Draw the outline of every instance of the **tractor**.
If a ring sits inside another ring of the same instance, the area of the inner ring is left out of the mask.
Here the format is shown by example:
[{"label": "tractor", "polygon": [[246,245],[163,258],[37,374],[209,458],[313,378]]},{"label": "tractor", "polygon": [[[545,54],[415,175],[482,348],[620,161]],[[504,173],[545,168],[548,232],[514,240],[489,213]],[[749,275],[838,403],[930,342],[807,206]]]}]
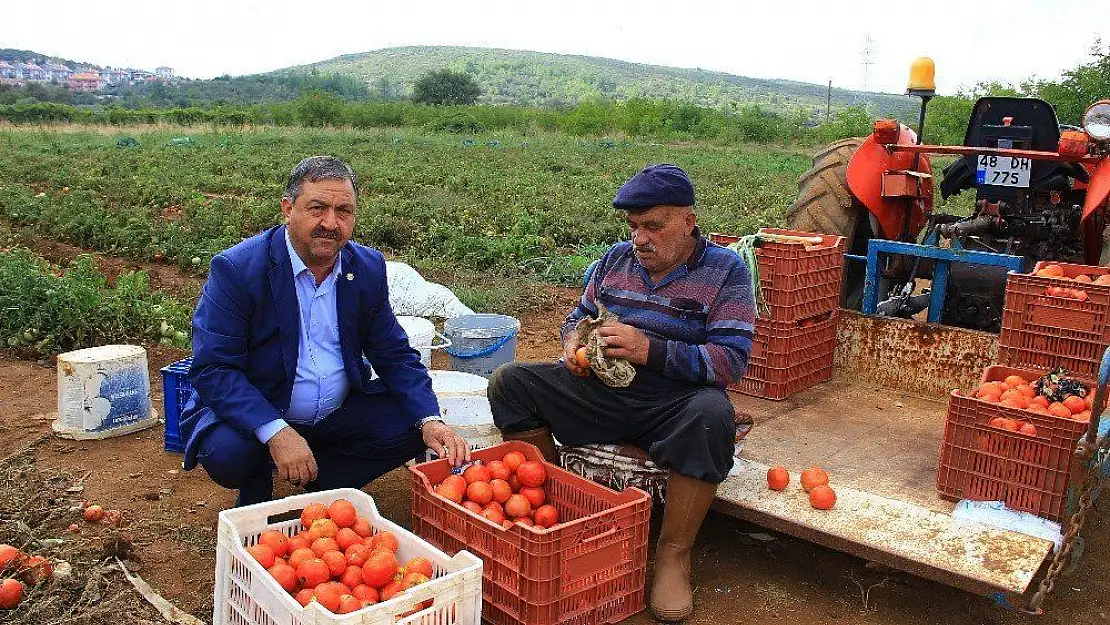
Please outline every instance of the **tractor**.
[{"label": "tractor", "polygon": [[[907,94],[922,98],[917,131],[893,119],[875,120],[872,135],[833,142],[815,155],[812,168],[799,179],[799,196],[786,215],[790,229],[846,236],[848,249],[842,291],[842,307],[867,313],[909,318],[929,308],[929,321],[965,328],[998,332],[1002,318],[1006,273],[1016,267],[1029,272],[1039,260],[1110,266],[1110,232],[1107,228],[1110,187],[1110,100],[1098,100],[1085,111],[1081,128],[1061,125],[1051,105],[1041,99],[1024,97],[982,97],[975,103],[961,146],[928,145],[922,142],[926,108],[935,91],[933,62],[928,57],[914,60]],[[933,155],[956,158],[944,168],[939,190],[943,199],[962,193],[974,193],[974,207],[969,215],[934,213]],[[878,265],[878,274],[867,280],[863,260],[873,239],[911,243],[900,251],[920,245],[927,250],[884,255]],[[939,253],[950,258],[942,288],[918,288],[917,280],[934,268]],[[1009,266],[978,263],[979,258],[1010,258]],[[864,301],[867,288],[873,289],[870,311]]]}]

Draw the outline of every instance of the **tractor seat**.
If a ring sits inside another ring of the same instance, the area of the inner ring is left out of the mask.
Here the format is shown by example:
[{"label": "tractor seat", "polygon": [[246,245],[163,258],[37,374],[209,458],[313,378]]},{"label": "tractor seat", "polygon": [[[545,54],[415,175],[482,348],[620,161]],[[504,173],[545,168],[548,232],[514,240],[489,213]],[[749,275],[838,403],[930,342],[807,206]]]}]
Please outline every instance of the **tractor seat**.
[{"label": "tractor seat", "polygon": [[[1051,152],[1057,151],[1060,137],[1060,126],[1053,107],[1043,100],[1035,98],[991,96],[978,99],[972,111],[963,142],[965,146],[991,148],[1008,147]],[[1066,178],[1055,176],[1060,171],[1073,178],[1081,179],[1086,176],[1086,171],[1076,164],[1042,160],[1032,162],[1030,188],[1045,190],[1056,188],[1069,188]],[[975,156],[963,156],[946,167],[941,185],[942,197],[947,198],[964,190],[976,187],[975,174],[977,168]],[[1012,127],[1006,127],[1006,118],[1011,119]]]}]

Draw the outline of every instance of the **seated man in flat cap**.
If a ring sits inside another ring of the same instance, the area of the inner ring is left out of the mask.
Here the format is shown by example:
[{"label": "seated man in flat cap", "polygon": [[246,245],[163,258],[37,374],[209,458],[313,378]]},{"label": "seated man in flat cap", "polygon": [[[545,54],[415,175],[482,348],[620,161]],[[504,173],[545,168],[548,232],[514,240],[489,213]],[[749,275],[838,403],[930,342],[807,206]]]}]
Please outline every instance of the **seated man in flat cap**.
[{"label": "seated man in flat cap", "polygon": [[[563,359],[562,363],[513,363],[502,366],[493,374],[488,392],[494,419],[506,439],[534,443],[550,461],[556,461],[552,433],[565,445],[630,442],[646,451],[656,464],[669,470],[664,518],[656,555],[651,607],[660,620],[682,620],[691,614],[690,553],[693,541],[718,488],[732,467],[735,426],[733,409],[723,389],[744,377],[754,334],[755,307],[748,268],[736,253],[708,241],[696,226],[694,188],[683,169],[665,163],[647,167],[621,186],[612,205],[625,211],[631,238],[610,248],[597,265],[577,307],[570,312],[562,329]],[[628,386],[610,386],[575,360],[580,343],[578,321],[599,316],[599,303],[620,321],[605,321],[598,329],[606,359],[626,359],[635,375]]]}]

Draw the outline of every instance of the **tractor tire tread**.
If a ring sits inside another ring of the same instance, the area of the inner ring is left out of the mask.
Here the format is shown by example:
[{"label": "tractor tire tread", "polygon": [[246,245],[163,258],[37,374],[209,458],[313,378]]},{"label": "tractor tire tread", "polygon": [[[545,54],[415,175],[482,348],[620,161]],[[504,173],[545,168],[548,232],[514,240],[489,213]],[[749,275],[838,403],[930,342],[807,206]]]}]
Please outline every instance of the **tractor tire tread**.
[{"label": "tractor tire tread", "polygon": [[799,178],[799,196],[786,213],[787,226],[791,229],[839,235],[851,239],[855,229],[860,208],[853,199],[847,184],[846,176],[847,166],[853,154],[863,142],[863,138],[856,137],[839,140],[825,147],[814,156],[812,167]]}]

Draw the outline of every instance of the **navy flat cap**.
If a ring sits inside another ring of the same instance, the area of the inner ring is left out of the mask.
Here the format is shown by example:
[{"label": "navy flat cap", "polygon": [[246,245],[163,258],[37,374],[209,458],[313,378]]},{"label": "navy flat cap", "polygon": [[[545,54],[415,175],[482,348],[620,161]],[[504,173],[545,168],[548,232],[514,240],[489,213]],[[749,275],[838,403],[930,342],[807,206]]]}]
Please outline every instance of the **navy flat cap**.
[{"label": "navy flat cap", "polygon": [[621,186],[612,202],[615,208],[634,211],[647,209],[658,205],[681,206],[693,206],[695,202],[694,188],[685,171],[673,164],[659,164],[646,167]]}]

